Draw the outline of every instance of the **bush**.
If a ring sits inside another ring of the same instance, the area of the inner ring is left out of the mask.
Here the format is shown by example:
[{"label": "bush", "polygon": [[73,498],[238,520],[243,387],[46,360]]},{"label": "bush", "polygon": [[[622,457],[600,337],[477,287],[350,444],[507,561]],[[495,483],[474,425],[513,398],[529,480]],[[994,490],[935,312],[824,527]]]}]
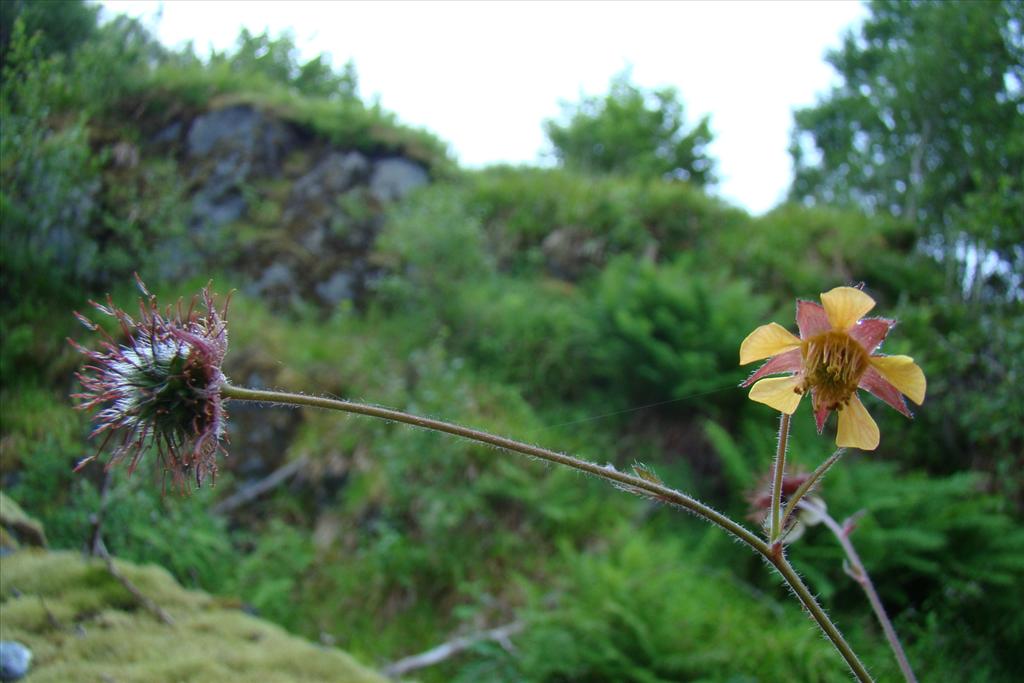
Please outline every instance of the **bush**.
[{"label": "bush", "polygon": [[459,317],[451,327],[460,332],[451,338],[452,347],[472,360],[478,369],[499,379],[521,385],[532,398],[579,398],[592,390],[594,353],[600,341],[591,303],[580,290],[557,281],[547,280],[532,282],[510,278],[494,278],[479,286],[466,288],[461,297]]},{"label": "bush", "polygon": [[[83,0],[52,0],[45,2],[6,2],[0,5],[0,70],[5,66],[14,36],[19,30],[36,39],[36,52],[43,58],[56,54],[70,54],[95,33],[100,7],[88,4]],[[21,27],[15,28],[19,22]]]},{"label": "bush", "polygon": [[866,282],[873,293],[895,297],[909,288],[917,292],[927,287],[927,282],[920,282],[920,274],[931,273],[926,259],[911,254],[912,233],[907,225],[862,214],[855,211],[783,205],[741,229],[720,231],[712,238],[716,251],[729,261],[735,271],[785,300],[810,298],[837,285]]},{"label": "bush", "polygon": [[390,272],[377,287],[387,305],[406,311],[428,309],[445,321],[451,321],[458,298],[466,291],[478,285],[493,273],[493,265],[486,251],[479,221],[466,207],[462,193],[452,188],[430,188],[418,193],[391,212],[375,246],[374,260]]},{"label": "bush", "polygon": [[53,101],[68,85],[60,55],[37,61],[33,55],[35,42],[23,35],[20,22],[16,25],[0,91],[0,114],[4,122],[4,134],[0,138],[0,176],[3,188],[0,198],[4,226],[0,262],[5,300],[15,300],[39,291],[47,292],[89,281],[100,258],[98,246],[90,236],[100,182],[101,160],[93,155],[84,118],[74,117],[65,125],[54,125]]},{"label": "bush", "polygon": [[[610,264],[597,283],[596,304],[598,309],[600,346],[595,350],[594,373],[609,383],[613,391],[640,402],[652,402],[689,399],[685,405],[737,409],[745,399],[742,392],[733,389],[749,372],[738,365],[738,344],[752,330],[767,319],[768,298],[754,294],[747,282],[733,279],[702,264],[695,255],[682,255],[668,265],[660,266],[625,256]],[[729,393],[716,393],[729,388]]]},{"label": "bush", "polygon": [[[103,80],[111,71],[96,65],[109,61],[125,69],[138,57],[111,51],[122,31],[131,29],[117,24],[105,26],[95,39],[79,48],[72,63],[59,54],[43,59],[35,57],[35,42],[24,35],[16,23],[2,85],[2,110],[5,131],[0,142],[3,188],[0,199],[4,225],[0,265],[5,301],[65,301],[90,290],[127,280],[134,270],[145,272],[151,265],[167,263],[166,243],[183,231],[185,216],[184,185],[174,165],[162,160],[136,164],[111,162],[110,155],[97,141],[89,114],[103,108],[116,89]],[[131,148],[131,134],[117,143]]]},{"label": "bush", "polygon": [[[473,174],[467,182],[469,204],[480,217],[492,251],[502,268],[512,273],[529,272],[545,265],[557,276],[575,280],[596,275],[607,261],[620,253],[664,257],[705,244],[721,231],[742,229],[750,222],[745,213],[707,196],[687,183],[621,177],[592,177],[563,170],[497,167]],[[559,248],[549,242],[546,254],[542,243],[554,234],[570,246],[567,255],[558,255]]]},{"label": "bush", "polygon": [[[842,463],[830,473],[822,490],[832,515],[839,519],[864,509],[851,537],[890,614],[903,626],[902,633],[939,635],[945,623],[952,632],[942,635],[943,648],[920,647],[917,652],[923,670],[962,680],[986,680],[971,673],[978,662],[993,675],[991,680],[1009,680],[1022,664],[1020,651],[993,645],[1024,632],[1024,619],[1016,607],[1024,596],[1024,536],[1005,497],[982,493],[980,476],[966,472],[946,477],[929,477],[920,473],[899,473],[893,464],[859,460]],[[845,610],[867,609],[862,591],[842,571],[843,554],[830,534],[818,526],[792,548],[795,563],[829,603],[841,605]]]}]

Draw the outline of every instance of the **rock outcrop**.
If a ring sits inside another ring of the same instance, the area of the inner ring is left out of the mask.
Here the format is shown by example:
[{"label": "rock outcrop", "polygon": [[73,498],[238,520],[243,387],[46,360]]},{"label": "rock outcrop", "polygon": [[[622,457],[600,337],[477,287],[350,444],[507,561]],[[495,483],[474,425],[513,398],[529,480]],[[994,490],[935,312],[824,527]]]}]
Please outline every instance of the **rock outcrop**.
[{"label": "rock outcrop", "polygon": [[417,161],[387,153],[338,147],[249,104],[234,104],[166,124],[149,139],[154,154],[173,154],[189,187],[188,247],[184,251],[194,256],[178,265],[183,274],[192,274],[208,264],[221,268],[227,263],[247,276],[246,291],[282,307],[311,302],[328,310],[346,301],[360,306],[377,270],[368,257],[381,227],[387,207],[430,182],[430,171]]}]

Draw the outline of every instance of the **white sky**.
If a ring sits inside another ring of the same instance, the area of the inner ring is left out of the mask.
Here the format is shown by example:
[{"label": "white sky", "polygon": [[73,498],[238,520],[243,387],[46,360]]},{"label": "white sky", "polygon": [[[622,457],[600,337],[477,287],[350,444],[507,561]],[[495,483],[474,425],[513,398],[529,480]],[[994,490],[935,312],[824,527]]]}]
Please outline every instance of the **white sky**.
[{"label": "white sky", "polygon": [[580,94],[605,94],[611,76],[632,64],[634,82],[648,89],[672,84],[680,91],[689,123],[709,113],[715,138],[709,154],[718,160],[718,194],[756,214],[768,210],[785,196],[793,172],[787,149],[793,109],[810,104],[835,81],[833,71],[822,59],[827,48],[837,46],[845,29],[859,24],[867,12],[857,1],[752,2],[326,2],[104,0],[104,7],[142,18],[152,27],[162,7],[156,31],[161,41],[173,47],[192,39],[199,53],[231,47],[243,25],[253,32],[292,30],[305,59],[329,52],[336,67],[353,58],[365,100],[378,96],[383,107],[396,113],[403,123],[426,128],[450,144],[459,163],[470,167],[500,162],[538,163],[547,145],[540,122],[560,114],[559,101],[577,101]]}]

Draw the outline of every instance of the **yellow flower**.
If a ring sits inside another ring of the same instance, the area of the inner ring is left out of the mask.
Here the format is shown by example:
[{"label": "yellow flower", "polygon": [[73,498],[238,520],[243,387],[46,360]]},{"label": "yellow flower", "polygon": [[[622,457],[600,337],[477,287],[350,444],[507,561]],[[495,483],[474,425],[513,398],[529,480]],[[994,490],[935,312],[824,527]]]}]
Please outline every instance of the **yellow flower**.
[{"label": "yellow flower", "polygon": [[[863,318],[875,305],[875,301],[861,290],[850,287],[838,287],[820,295],[822,304],[798,300],[796,317],[800,336],[795,336],[775,322],[758,327],[740,345],[740,365],[767,358],[767,362],[745,381],[742,386],[754,385],[748,397],[788,414],[794,413],[803,395],[810,392],[819,434],[830,411],[838,411],[837,446],[873,450],[878,446],[880,437],[877,425],[865,409],[857,394],[858,388],[868,391],[908,417],[912,417],[902,395],[921,405],[926,394],[926,378],[911,357],[902,355],[889,356],[874,354],[896,321],[880,318]],[[790,372],[788,377],[762,377]]]}]

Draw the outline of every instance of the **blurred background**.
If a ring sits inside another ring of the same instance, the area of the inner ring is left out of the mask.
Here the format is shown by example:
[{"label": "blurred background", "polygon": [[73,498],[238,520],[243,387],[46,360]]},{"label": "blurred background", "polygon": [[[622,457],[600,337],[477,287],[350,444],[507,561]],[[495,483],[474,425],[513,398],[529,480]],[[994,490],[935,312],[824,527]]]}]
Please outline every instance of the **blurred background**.
[{"label": "blurred background", "polygon": [[[62,665],[102,680],[228,680],[212,652],[183,666],[175,649],[152,652],[158,663],[67,645],[69,624],[92,630],[112,588],[86,569],[37,572],[33,586],[55,617],[25,606],[24,560],[43,529],[51,553],[86,548],[102,506],[105,545],[120,561],[163,567],[165,582],[211,595],[204,608],[249,613],[318,645],[272,680],[319,680],[299,665],[339,647],[367,668],[349,681],[442,644],[469,644],[405,677],[423,681],[846,681],[845,665],[754,555],[695,519],[577,476],[446,437],[370,420],[299,410],[230,405],[230,453],[215,484],[186,497],[165,489],[158,469],[71,472],[93,450],[88,417],[71,409],[80,357],[64,339],[95,344],[70,313],[107,294],[131,311],[134,271],[166,302],[189,297],[210,279],[221,294],[233,290],[227,374],[235,384],[348,397],[474,426],[626,469],[640,460],[667,482],[740,519],[775,450],[776,415],[736,387],[752,369],[737,367],[738,345],[751,329],[772,319],[793,329],[794,300],[862,281],[883,315],[900,321],[882,351],[913,355],[929,379],[928,398],[912,421],[869,398],[883,438],[876,453],[853,452],[830,474],[821,493],[837,519],[861,513],[853,538],[922,680],[1013,681],[1024,667],[1024,473],[1024,5],[1016,2],[501,4],[263,4],[237,5],[15,1],[0,3],[2,282],[0,478],[3,506],[0,637],[30,642],[40,680]],[[792,559],[879,680],[897,680],[899,672],[859,587],[843,572],[841,551],[826,530],[814,526],[790,549]],[[795,418],[790,457],[810,469],[831,453],[834,421],[818,436],[807,406]],[[126,621],[109,618],[101,623],[131,649]]]}]

